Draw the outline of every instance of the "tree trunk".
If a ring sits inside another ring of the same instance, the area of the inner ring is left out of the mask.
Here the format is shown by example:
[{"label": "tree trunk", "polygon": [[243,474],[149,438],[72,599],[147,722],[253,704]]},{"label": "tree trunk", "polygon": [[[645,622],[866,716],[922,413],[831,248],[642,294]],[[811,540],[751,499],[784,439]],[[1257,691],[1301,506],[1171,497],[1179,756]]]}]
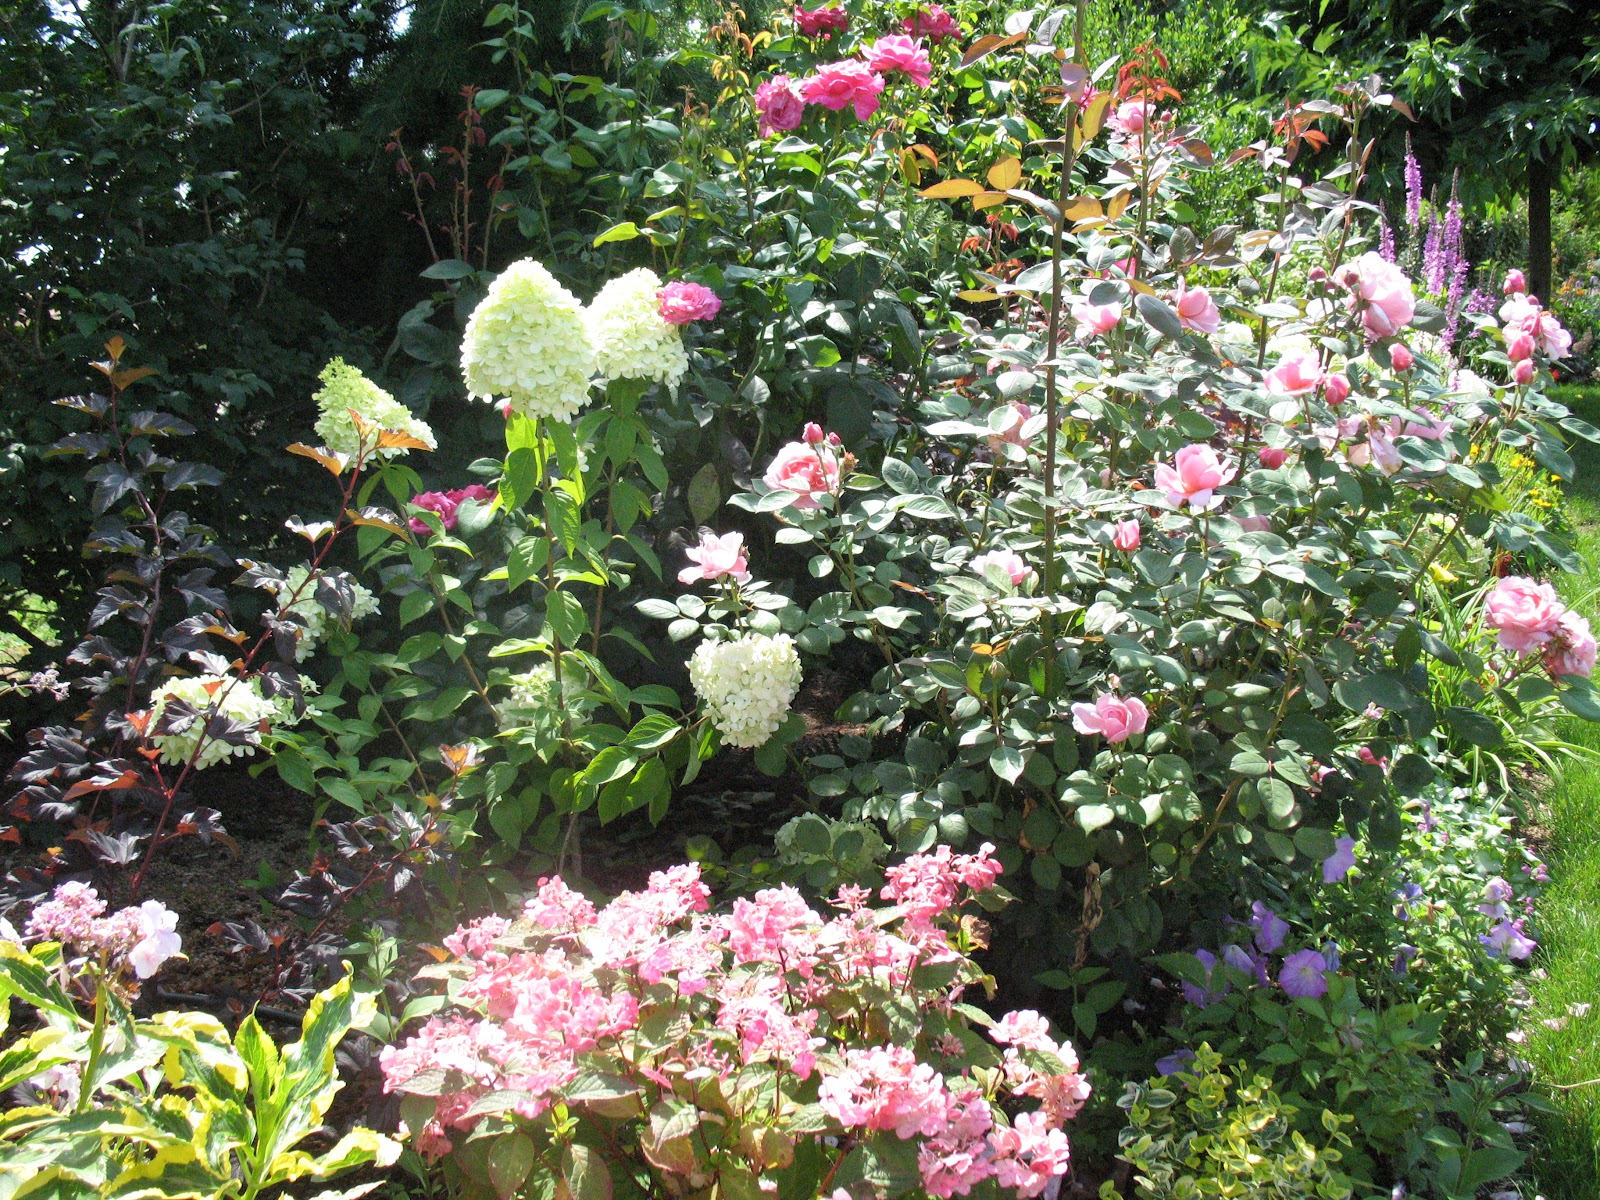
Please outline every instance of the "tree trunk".
[{"label": "tree trunk", "polygon": [[1528,280],[1530,292],[1548,306],[1550,300],[1552,261],[1551,212],[1551,197],[1553,178],[1551,164],[1530,155],[1528,163]]}]

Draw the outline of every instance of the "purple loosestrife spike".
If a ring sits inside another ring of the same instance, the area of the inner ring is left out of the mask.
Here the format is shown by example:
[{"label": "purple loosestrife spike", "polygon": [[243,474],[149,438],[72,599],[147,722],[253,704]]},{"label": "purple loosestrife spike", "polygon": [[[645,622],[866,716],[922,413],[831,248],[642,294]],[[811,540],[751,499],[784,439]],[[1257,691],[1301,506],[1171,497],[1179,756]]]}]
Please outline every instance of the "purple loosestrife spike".
[{"label": "purple loosestrife spike", "polygon": [[1404,173],[1406,198],[1406,218],[1408,227],[1415,235],[1420,220],[1422,197],[1422,177],[1420,165],[1413,152],[1409,133],[1406,138],[1406,145]]},{"label": "purple loosestrife spike", "polygon": [[1386,261],[1392,263],[1396,262],[1396,255],[1395,236],[1393,228],[1388,221],[1386,211],[1380,215],[1379,231],[1380,235],[1379,248],[1379,254]]}]

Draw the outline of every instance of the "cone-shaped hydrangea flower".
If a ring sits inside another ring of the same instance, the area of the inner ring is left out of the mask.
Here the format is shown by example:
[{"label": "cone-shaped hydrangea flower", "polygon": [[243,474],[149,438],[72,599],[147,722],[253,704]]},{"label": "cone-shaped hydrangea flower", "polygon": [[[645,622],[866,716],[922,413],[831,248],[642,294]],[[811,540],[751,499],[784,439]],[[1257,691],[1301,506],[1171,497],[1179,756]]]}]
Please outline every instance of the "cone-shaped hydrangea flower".
[{"label": "cone-shaped hydrangea flower", "polygon": [[[314,396],[321,411],[314,430],[327,448],[351,457],[357,455],[361,440],[352,411],[377,429],[394,431],[410,435],[433,449],[438,445],[431,428],[391,395],[338,356],[327,364],[318,377],[324,385]],[[404,447],[374,449],[375,431],[366,435],[369,454],[388,459],[407,453]]]},{"label": "cone-shaped hydrangea flower", "polygon": [[469,394],[487,400],[503,397],[513,409],[530,417],[567,421],[587,403],[595,362],[580,302],[537,261],[525,258],[510,265],[497,277],[468,321],[462,348],[462,368]]},{"label": "cone-shaped hydrangea flower", "polygon": [[[282,716],[277,704],[263,696],[256,679],[238,680],[225,676],[209,675],[173,680],[156,691],[152,697],[150,729],[157,730],[171,700],[180,700],[199,714],[184,730],[154,735],[152,740],[163,761],[175,764],[188,762],[205,733],[214,707],[216,716],[249,727]],[[225,761],[231,757],[253,755],[259,743],[254,737],[247,743],[235,744],[210,736],[193,764],[197,770]]]},{"label": "cone-shaped hydrangea flower", "polygon": [[[317,597],[318,586],[315,581],[308,582],[310,570],[306,565],[288,567],[283,580],[265,584],[278,598],[282,614],[292,613],[303,626],[296,644],[296,661],[304,661],[316,646],[325,639],[335,618]],[[346,575],[338,580],[342,588],[347,588],[351,597],[350,622],[379,612],[379,603],[371,591]]]},{"label": "cone-shaped hydrangea flower", "polygon": [[704,702],[713,725],[731,745],[749,748],[764,744],[784,721],[801,682],[802,669],[790,636],[783,634],[775,636],[749,635],[730,641],[702,642],[689,662],[690,679],[696,695]]},{"label": "cone-shaped hydrangea flower", "polygon": [[583,314],[600,373],[607,379],[647,379],[675,387],[687,371],[688,361],[678,327],[662,317],[658,298],[664,287],[659,277],[648,268],[639,268],[607,283]]}]

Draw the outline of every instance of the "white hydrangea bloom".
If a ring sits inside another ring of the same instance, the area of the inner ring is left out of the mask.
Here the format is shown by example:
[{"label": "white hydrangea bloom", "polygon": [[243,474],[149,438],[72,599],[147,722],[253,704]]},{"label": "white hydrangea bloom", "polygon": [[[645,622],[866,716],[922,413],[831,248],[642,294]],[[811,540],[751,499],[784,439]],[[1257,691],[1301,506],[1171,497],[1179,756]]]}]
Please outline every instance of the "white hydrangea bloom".
[{"label": "white hydrangea bloom", "polygon": [[[152,741],[164,762],[178,764],[187,763],[200,742],[212,709],[220,703],[218,714],[245,725],[255,726],[282,716],[279,706],[262,695],[259,682],[254,678],[240,681],[228,676],[208,675],[173,680],[153,693],[150,729],[157,728],[169,701],[177,698],[201,714],[184,731],[153,736]],[[253,755],[259,743],[234,745],[211,737],[206,742],[194,764],[196,769],[203,769],[233,757]]]},{"label": "white hydrangea bloom", "polygon": [[769,636],[750,634],[731,641],[703,642],[691,657],[688,668],[693,689],[706,706],[713,725],[731,745],[750,748],[764,744],[782,724],[799,689],[803,671],[792,640],[787,634]]},{"label": "white hydrangea bloom", "polygon": [[676,388],[689,367],[679,328],[660,316],[658,295],[664,284],[652,270],[639,268],[607,283],[585,311],[585,319],[599,371],[606,379],[650,379]]},{"label": "white hydrangea bloom", "polygon": [[[311,573],[308,566],[299,565],[288,568],[284,580],[266,584],[279,598],[281,612],[294,614],[301,622],[303,627],[296,645],[296,661],[304,661],[326,637],[334,617],[316,598],[316,585],[306,583]],[[369,589],[351,580],[349,584],[354,596],[351,615],[352,622],[379,612],[378,599]],[[297,593],[298,597],[290,605],[285,602]]]},{"label": "white hydrangea bloom", "polygon": [[[391,395],[341,358],[333,358],[318,376],[325,386],[314,395],[321,412],[314,429],[325,447],[354,458],[359,449],[360,437],[351,414],[352,410],[377,428],[408,434],[433,449],[438,445],[432,429]],[[403,447],[390,447],[371,452],[378,457],[387,459],[408,453]]]},{"label": "white hydrangea bloom", "polygon": [[596,360],[585,327],[582,304],[538,262],[530,258],[513,263],[497,277],[468,321],[462,348],[462,367],[468,392],[479,399],[505,398],[514,409],[530,417],[566,421],[587,403]]}]

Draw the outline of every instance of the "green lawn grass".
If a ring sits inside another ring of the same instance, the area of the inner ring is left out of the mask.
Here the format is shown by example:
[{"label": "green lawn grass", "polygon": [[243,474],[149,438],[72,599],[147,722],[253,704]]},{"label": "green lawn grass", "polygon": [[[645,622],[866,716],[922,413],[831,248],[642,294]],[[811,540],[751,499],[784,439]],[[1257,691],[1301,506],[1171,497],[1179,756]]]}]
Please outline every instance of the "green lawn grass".
[{"label": "green lawn grass", "polygon": [[[1600,761],[1571,763],[1546,794],[1541,822],[1549,834],[1552,883],[1538,907],[1537,933],[1543,947],[1536,961],[1548,976],[1531,982],[1535,1003],[1528,1017],[1528,1039],[1522,1051],[1555,1104],[1555,1111],[1541,1119],[1542,1142],[1530,1163],[1545,1200],[1596,1200],[1600,1195]],[[1600,628],[1600,447],[1579,441],[1573,448],[1578,478],[1567,490],[1567,515],[1585,570],[1557,582],[1565,597]],[[1560,396],[1582,419],[1600,425],[1600,387],[1562,389]],[[1600,751],[1600,727],[1572,719],[1566,732],[1571,741]],[[1573,1005],[1593,1005],[1582,1015],[1574,1015]]]}]

